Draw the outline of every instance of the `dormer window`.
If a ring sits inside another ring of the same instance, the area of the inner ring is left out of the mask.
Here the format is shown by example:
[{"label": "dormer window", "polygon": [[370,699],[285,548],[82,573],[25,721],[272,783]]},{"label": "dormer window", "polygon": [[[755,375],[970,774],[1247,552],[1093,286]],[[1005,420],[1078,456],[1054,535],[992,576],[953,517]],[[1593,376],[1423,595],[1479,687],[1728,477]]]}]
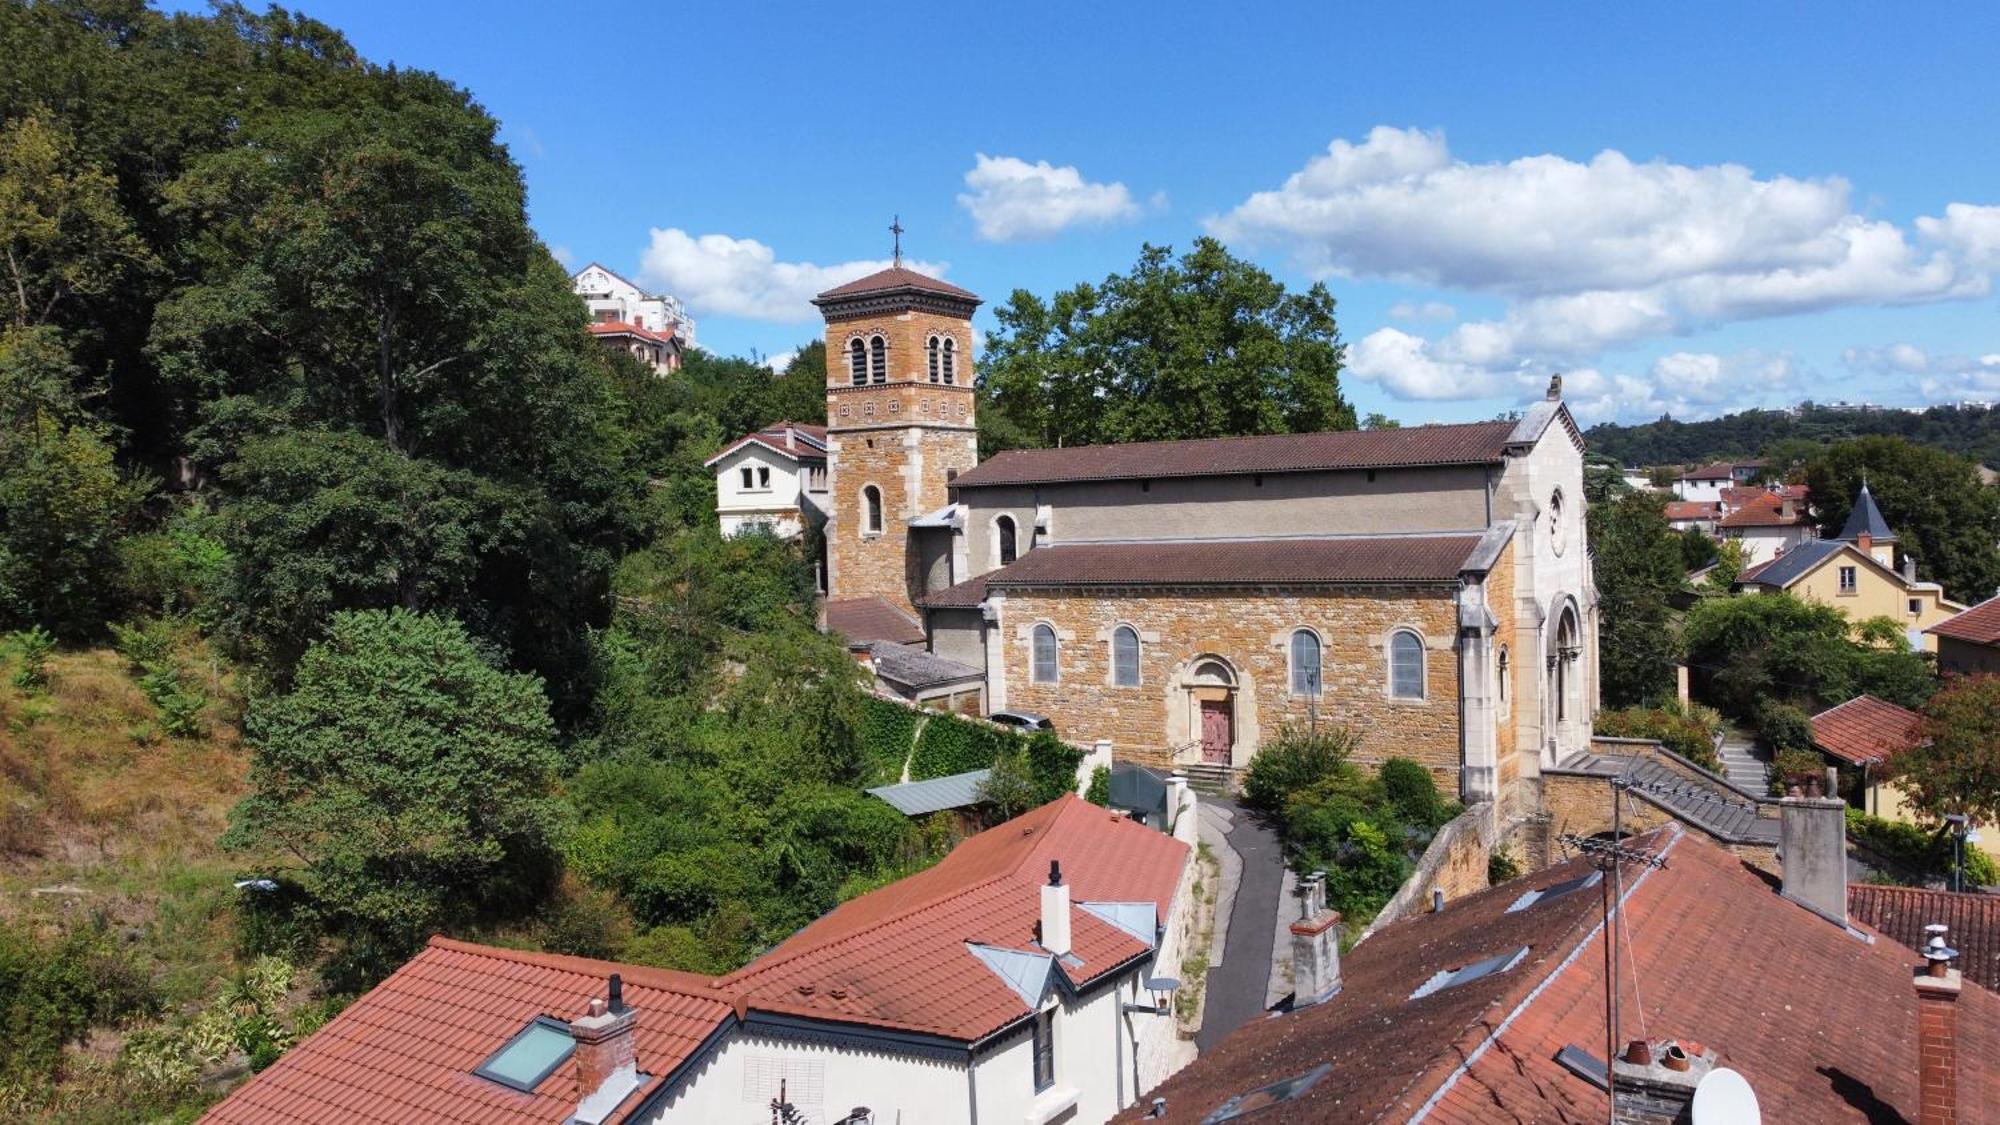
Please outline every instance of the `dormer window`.
[{"label": "dormer window", "polygon": [[866,344],[858,337],[850,341],[849,352],[850,380],[852,385],[859,386],[867,382],[867,361]]}]

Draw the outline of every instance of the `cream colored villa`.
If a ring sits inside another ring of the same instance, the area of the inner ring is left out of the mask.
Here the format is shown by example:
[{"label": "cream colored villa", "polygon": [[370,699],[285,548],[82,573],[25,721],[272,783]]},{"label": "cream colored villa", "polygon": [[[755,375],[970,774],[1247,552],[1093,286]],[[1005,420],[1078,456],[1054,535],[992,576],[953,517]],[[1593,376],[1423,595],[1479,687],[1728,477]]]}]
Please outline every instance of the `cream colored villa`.
[{"label": "cream colored villa", "polygon": [[1116,756],[1149,764],[1238,769],[1285,723],[1347,723],[1362,735],[1361,758],[1416,757],[1467,798],[1492,797],[1587,745],[1597,698],[1597,603],[1586,544],[1581,435],[1560,397],[1559,380],[1517,419],[1381,431],[1304,434],[1007,452],[979,462],[970,357],[973,294],[899,267],[822,294],[829,362],[829,619],[919,619],[931,654],[984,675],[989,709],[1040,713],[1071,741],[1112,740]]}]

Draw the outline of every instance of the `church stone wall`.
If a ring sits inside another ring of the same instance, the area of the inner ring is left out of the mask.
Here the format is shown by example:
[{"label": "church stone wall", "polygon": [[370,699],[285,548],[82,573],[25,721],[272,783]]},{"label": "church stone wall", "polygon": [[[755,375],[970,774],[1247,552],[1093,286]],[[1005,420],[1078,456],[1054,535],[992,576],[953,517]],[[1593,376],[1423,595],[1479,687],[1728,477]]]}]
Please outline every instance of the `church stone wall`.
[{"label": "church stone wall", "polygon": [[[1000,630],[1006,669],[1007,707],[1048,714],[1066,739],[1078,743],[1110,738],[1119,757],[1164,765],[1164,752],[1199,735],[1183,678],[1198,656],[1222,656],[1238,676],[1234,765],[1246,766],[1259,742],[1274,737],[1286,722],[1308,722],[1311,701],[1290,695],[1289,637],[1297,627],[1311,628],[1321,636],[1323,691],[1317,707],[1319,722],[1351,725],[1360,737],[1356,760],[1372,765],[1393,756],[1412,758],[1432,768],[1445,792],[1456,792],[1460,759],[1454,601],[1449,588],[1409,586],[1320,591],[1250,590],[1200,591],[1101,589],[1007,590]],[[1387,638],[1396,627],[1414,627],[1426,641],[1426,699],[1414,701],[1389,698]],[[1140,685],[1111,684],[1110,638],[1118,624],[1130,624],[1142,634]],[[1053,625],[1061,642],[1060,683],[1031,683],[1031,630],[1038,621]]]}]

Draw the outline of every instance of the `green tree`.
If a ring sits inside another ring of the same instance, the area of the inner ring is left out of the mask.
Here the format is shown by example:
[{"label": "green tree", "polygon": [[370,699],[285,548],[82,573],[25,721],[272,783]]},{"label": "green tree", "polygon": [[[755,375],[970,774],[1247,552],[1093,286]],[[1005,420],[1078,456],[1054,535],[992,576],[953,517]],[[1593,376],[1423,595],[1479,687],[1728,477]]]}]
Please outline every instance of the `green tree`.
[{"label": "green tree", "polygon": [[1344,361],[1332,296],[1321,283],[1297,294],[1210,238],[1201,238],[1178,260],[1168,247],[1146,245],[1130,273],[1109,275],[1101,285],[1082,284],[1047,301],[1020,289],[994,311],[999,323],[982,356],[983,412],[1002,414],[1019,442],[1043,446],[1355,428],[1355,413],[1341,392],[1339,377]]},{"label": "green tree", "polygon": [[1963,814],[1988,827],[2000,822],[2000,676],[1982,675],[1953,679],[1924,705],[1923,738],[1918,746],[1892,759],[1896,783],[1919,814],[1938,824],[1946,814]]},{"label": "green tree", "polygon": [[496,669],[457,623],[445,617],[392,610],[337,613],[300,662],[291,691],[254,700],[246,719],[246,738],[253,749],[249,793],[232,812],[224,845],[262,859],[288,861],[318,923],[393,963],[434,931],[526,905],[546,874],[554,806],[548,794],[558,759],[547,698],[535,677]]},{"label": "green tree", "polygon": [[130,479],[115,466],[111,446],[82,424],[64,426],[46,418],[30,432],[0,435],[0,621],[39,624],[62,638],[77,639],[99,631],[116,601],[119,587],[119,562],[116,545],[150,487],[147,482]]},{"label": "green tree", "polygon": [[1685,586],[1683,546],[1666,520],[1663,495],[1647,492],[1631,492],[1608,503],[1592,507],[1588,528],[1595,578],[1601,598],[1600,655],[1600,692],[1608,708],[1650,704],[1674,691],[1674,669],[1681,659],[1669,598]]},{"label": "green tree", "polygon": [[1990,596],[2000,581],[2000,492],[1982,483],[1972,460],[1896,437],[1867,437],[1826,447],[1803,471],[1822,536],[1839,535],[1864,479],[1904,553],[1915,558],[1920,574],[1944,584],[1948,597],[1972,603]]},{"label": "green tree", "polygon": [[0,125],[0,290],[4,290],[9,322],[15,331],[48,323],[68,304],[86,304],[113,288],[124,271],[149,264],[150,256],[117,201],[115,178],[79,154],[73,133],[44,109]]},{"label": "green tree", "polygon": [[1024,750],[1019,749],[998,755],[989,768],[989,776],[978,785],[978,798],[992,810],[995,822],[1004,821],[1037,806],[1037,782]]},{"label": "green tree", "polygon": [[1758,724],[1773,703],[1794,703],[1811,714],[1866,692],[1911,708],[1921,705],[1937,685],[1926,655],[1910,651],[1900,632],[1885,639],[1869,624],[1852,625],[1836,608],[1778,593],[1707,599],[1697,603],[1685,618],[1683,636],[1697,694],[1737,719]]}]

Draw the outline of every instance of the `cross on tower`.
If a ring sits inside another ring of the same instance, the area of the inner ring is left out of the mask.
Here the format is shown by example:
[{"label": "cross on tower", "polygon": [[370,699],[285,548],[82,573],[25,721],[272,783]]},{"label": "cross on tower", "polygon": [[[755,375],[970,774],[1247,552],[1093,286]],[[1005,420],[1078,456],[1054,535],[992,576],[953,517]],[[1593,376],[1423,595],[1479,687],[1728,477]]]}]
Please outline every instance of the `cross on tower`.
[{"label": "cross on tower", "polygon": [[905,229],[900,226],[899,216],[892,216],[892,224],[889,229],[894,237],[894,265],[900,268],[900,238]]}]

